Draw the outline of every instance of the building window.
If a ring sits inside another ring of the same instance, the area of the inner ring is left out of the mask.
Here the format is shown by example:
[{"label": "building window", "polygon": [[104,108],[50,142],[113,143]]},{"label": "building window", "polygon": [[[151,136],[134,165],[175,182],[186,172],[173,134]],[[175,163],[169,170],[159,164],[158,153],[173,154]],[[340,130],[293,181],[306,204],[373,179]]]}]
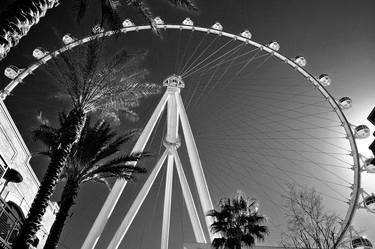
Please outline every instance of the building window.
[{"label": "building window", "polygon": [[16,238],[18,234],[19,230],[25,219],[24,215],[23,215],[22,211],[18,205],[12,202],[7,203],[1,200],[0,211],[0,248],[10,248],[10,247]]}]

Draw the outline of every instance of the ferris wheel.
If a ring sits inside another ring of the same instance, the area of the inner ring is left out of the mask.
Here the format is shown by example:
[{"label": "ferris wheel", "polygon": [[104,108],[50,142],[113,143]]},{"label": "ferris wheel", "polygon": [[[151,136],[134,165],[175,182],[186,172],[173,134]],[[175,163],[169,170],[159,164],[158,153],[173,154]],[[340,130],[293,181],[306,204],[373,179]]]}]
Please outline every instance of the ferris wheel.
[{"label": "ferris wheel", "polygon": [[[69,33],[61,38],[65,46],[51,53],[39,46],[32,52],[37,62],[23,69],[11,65],[5,69],[5,75],[12,80],[1,93],[2,100],[6,98],[18,84],[34,71],[54,57],[91,41],[116,35],[124,34],[114,43],[134,49],[145,49],[149,51],[146,64],[150,69],[152,80],[160,82],[166,89],[159,102],[153,105],[153,115],[145,111],[144,130],[132,151],[148,150],[155,153],[155,167],[148,166],[149,175],[130,208],[124,211],[121,223],[106,248],[119,248],[144,202],[147,198],[151,198],[154,212],[151,218],[156,224],[158,207],[162,207],[160,226],[161,248],[166,249],[175,237],[169,234],[183,234],[184,240],[208,243],[214,236],[208,231],[212,220],[204,215],[223,197],[230,195],[240,189],[260,202],[263,213],[268,217],[270,230],[269,243],[276,244],[286,223],[282,196],[286,194],[288,184],[316,189],[322,196],[327,208],[333,207],[342,220],[337,244],[347,233],[357,208],[365,208],[374,213],[375,196],[361,189],[361,172],[375,173],[374,166],[358,153],[355,139],[367,138],[370,132],[367,126],[350,124],[343,113],[353,104],[349,97],[334,98],[328,91],[332,79],[327,74],[321,73],[316,75],[306,70],[307,60],[302,56],[290,58],[280,53],[280,45],[276,40],[263,44],[254,41],[250,30],[244,30],[237,35],[224,31],[222,25],[218,22],[208,28],[197,26],[188,17],[180,24],[167,24],[157,16],[155,22],[162,31],[163,40],[150,33],[150,25],[136,25],[126,18],[122,30],[106,31],[94,26],[92,35],[78,40]],[[120,180],[115,183],[82,248],[86,249],[95,247],[126,185],[126,181]],[[172,220],[172,212],[177,212],[182,229],[178,232],[173,228],[177,226]],[[182,203],[179,210],[173,211],[174,201]],[[163,184],[165,189],[163,199],[160,189]],[[187,225],[191,226],[190,232],[184,230]],[[177,178],[180,186],[173,183]],[[176,167],[177,175],[172,175]]]}]

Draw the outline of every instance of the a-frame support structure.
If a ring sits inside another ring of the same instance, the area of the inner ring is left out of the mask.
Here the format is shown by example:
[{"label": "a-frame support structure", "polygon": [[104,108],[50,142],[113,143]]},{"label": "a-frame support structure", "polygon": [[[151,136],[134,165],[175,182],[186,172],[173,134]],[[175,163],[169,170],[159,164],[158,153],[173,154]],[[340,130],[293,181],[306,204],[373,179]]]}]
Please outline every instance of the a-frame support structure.
[{"label": "a-frame support structure", "polygon": [[[205,223],[209,231],[209,227],[213,221],[211,217],[206,216],[207,212],[213,208],[211,199],[196,145],[183,102],[180,94],[181,88],[184,88],[184,83],[180,76],[172,75],[163,82],[163,86],[167,88],[165,93],[153,113],[133,149],[133,152],[139,152],[143,151],[164,109],[167,108],[167,132],[163,143],[165,150],[159,159],[129,210],[107,248],[108,249],[117,249],[135,217],[165,162],[167,160],[167,167],[165,189],[163,215],[161,241],[161,249],[168,249],[173,179],[174,167],[176,168],[183,195],[195,236],[196,242],[201,243],[206,243],[212,239],[212,235],[210,232],[210,238],[206,238],[194,201],[189,185],[184,172],[178,152],[180,146],[179,131],[179,123],[181,125],[192,170],[202,210],[205,215]],[[117,180],[106,200],[87,237],[81,249],[93,249],[95,246],[113,210],[127,183],[125,180]]]}]

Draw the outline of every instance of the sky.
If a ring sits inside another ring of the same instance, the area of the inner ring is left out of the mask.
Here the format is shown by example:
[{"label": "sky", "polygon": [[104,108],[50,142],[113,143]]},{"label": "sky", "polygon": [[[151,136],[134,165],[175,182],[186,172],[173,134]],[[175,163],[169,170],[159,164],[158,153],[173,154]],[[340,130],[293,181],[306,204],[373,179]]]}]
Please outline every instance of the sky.
[{"label": "sky", "polygon": [[[375,105],[374,99],[372,95],[375,91],[374,77],[375,55],[375,33],[373,28],[375,3],[371,1],[314,0],[254,1],[239,0],[231,1],[199,1],[200,15],[193,15],[173,8],[163,1],[150,2],[153,11],[168,23],[179,23],[189,15],[196,25],[207,27],[218,21],[224,26],[224,30],[236,34],[248,28],[257,42],[266,43],[271,40],[277,40],[281,46],[281,53],[291,57],[302,55],[309,61],[306,69],[314,75],[326,73],[332,77],[332,84],[327,90],[337,98],[348,96],[353,100],[353,107],[345,112],[349,122],[355,125],[366,124],[374,131],[374,127],[365,119]],[[242,108],[243,104],[253,105],[253,110],[261,110],[263,102],[257,98],[270,100],[286,96],[276,94],[295,80],[300,80],[295,73],[284,69],[282,65],[272,61],[266,64],[254,77],[259,86],[264,86],[265,91],[248,87],[239,79],[236,88],[215,90],[210,98],[197,101],[201,108],[194,101],[188,112],[201,154],[203,163],[207,162],[207,179],[217,191],[213,190],[214,202],[218,201],[219,195],[230,195],[232,190],[236,190],[235,179],[226,179],[215,171],[214,165],[222,165],[222,159],[227,160],[229,166],[238,159],[247,160],[255,144],[247,135],[249,125],[260,125],[264,117],[258,116],[259,123],[246,116],[250,109]],[[5,102],[31,152],[36,153],[41,147],[31,140],[30,130],[38,125],[36,116],[41,110],[52,123],[56,121],[56,112],[61,106],[52,98],[57,89],[41,70],[26,79]],[[53,50],[60,46],[55,35],[56,31],[60,34],[71,33],[77,37],[83,37],[93,25],[97,12],[93,6],[90,10],[90,14],[80,27],[76,25],[72,16],[72,5],[63,1],[59,7],[49,12],[40,22],[0,64],[2,70],[9,64],[25,67],[34,61],[31,55],[33,48],[40,46]],[[79,248],[108,192],[104,186],[90,184],[82,187],[78,202],[61,238],[61,248]],[[160,81],[169,73],[174,73],[171,68],[162,68],[165,63],[174,63],[175,52],[180,44],[179,39],[186,42],[190,39],[188,35],[178,37],[167,33],[162,41],[150,35],[124,35],[111,43],[109,51],[114,51],[122,46],[153,49],[150,53],[149,67],[152,72],[152,79]],[[146,203],[146,208],[140,210],[139,218],[121,248],[150,248],[157,241],[158,213],[161,209],[160,200],[163,180],[159,178]],[[129,185],[119,206],[114,213],[114,218],[103,235],[103,240],[99,243],[98,248],[104,248],[125,212],[145,178],[141,177],[136,183]],[[192,237],[182,200],[177,193],[175,207],[185,213],[171,213],[177,220],[172,226],[177,230],[182,228],[182,232],[173,235],[173,245],[178,245],[182,241],[189,241]],[[369,221],[374,219],[374,215],[359,209],[354,220],[354,225],[375,242],[375,227]],[[253,188],[255,178],[239,178],[239,187],[243,188],[250,187],[246,193],[264,202],[264,210],[277,224],[278,218],[274,218],[269,209],[270,204],[261,193]],[[142,126],[160,97],[156,96],[147,100],[140,112],[144,115],[136,126]],[[42,175],[48,163],[45,159],[36,157],[31,160],[31,164],[38,176]],[[375,192],[373,181],[375,176],[363,173],[363,187],[368,193]],[[371,156],[367,148],[373,137],[358,142],[359,152],[364,155]],[[127,7],[123,14],[138,23],[144,23],[141,17]],[[263,176],[255,174],[268,188],[278,188],[263,172]],[[278,122],[277,109],[264,108],[266,114],[275,113],[272,117]],[[306,103],[315,95],[310,93],[305,98],[301,95],[297,100]],[[194,88],[186,88],[185,102],[194,92]],[[264,162],[264,158],[253,156],[253,163]],[[289,94],[298,93],[301,89],[297,88],[288,88]],[[300,109],[313,115],[320,109],[319,105],[316,110]],[[1,88],[9,81],[1,75]],[[327,199],[326,206],[331,209],[336,205]],[[272,144],[266,144],[266,139],[259,137],[262,141],[257,142],[270,146],[275,150]],[[271,194],[270,200],[278,200],[274,192],[266,192]],[[312,133],[308,135],[324,137],[325,133]],[[284,120],[284,125],[302,125]],[[157,152],[159,144],[154,142],[152,150]],[[272,79],[267,89],[264,79]],[[228,119],[219,119],[227,115],[233,115]],[[257,133],[265,132],[262,125]],[[289,158],[298,159],[290,155],[282,154]],[[249,131],[251,138],[258,137]],[[197,44],[199,40],[193,40],[192,45]],[[187,161],[186,156],[182,155],[183,162]],[[234,120],[240,115],[238,121],[229,123]],[[153,164],[151,160],[143,165]],[[274,104],[265,101],[264,105]],[[219,140],[222,147],[216,145]]]}]

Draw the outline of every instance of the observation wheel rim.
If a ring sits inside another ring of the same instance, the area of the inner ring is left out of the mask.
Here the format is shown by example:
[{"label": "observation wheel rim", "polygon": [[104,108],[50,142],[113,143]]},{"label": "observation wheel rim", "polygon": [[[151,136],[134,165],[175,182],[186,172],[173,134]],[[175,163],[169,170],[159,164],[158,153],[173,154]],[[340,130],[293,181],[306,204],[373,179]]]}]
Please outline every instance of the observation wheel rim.
[{"label": "observation wheel rim", "polygon": [[[300,74],[314,87],[318,89],[319,91],[328,102],[338,117],[346,133],[351,149],[351,155],[353,158],[353,162],[354,180],[352,185],[353,193],[351,197],[348,201],[349,207],[342,223],[341,230],[334,246],[335,249],[343,238],[349,228],[357,207],[360,194],[361,176],[361,171],[360,160],[354,134],[350,124],[347,119],[340,106],[335,99],[315,77],[305,69],[300,66],[290,58],[272,49],[267,46],[245,37],[220,30],[191,25],[179,24],[156,24],[156,27],[165,30],[187,30],[207,33],[219,36],[223,36],[229,38],[251,45],[260,49],[275,57],[282,62],[283,62]],[[144,31],[153,29],[150,25],[135,25],[115,30],[105,31],[78,39],[52,52],[47,54],[36,62],[25,69],[10,82],[1,92],[0,98],[4,101],[17,85],[39,67],[58,55],[76,47],[97,39],[103,38],[122,33]]]}]

